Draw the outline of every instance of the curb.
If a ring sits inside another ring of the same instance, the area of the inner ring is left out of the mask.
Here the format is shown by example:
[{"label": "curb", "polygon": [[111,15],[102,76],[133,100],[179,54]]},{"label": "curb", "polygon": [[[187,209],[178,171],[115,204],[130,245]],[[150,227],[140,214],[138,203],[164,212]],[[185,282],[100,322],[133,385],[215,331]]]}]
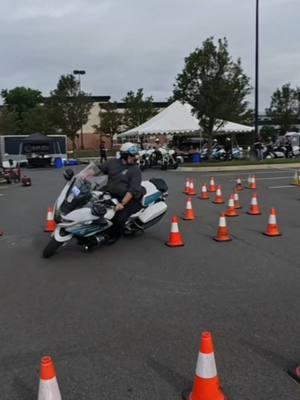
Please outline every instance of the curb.
[{"label": "curb", "polygon": [[264,164],[260,165],[254,164],[256,165],[248,165],[232,166],[228,166],[202,167],[179,167],[175,172],[220,172],[233,171],[256,170],[267,170],[271,169],[275,170],[282,169],[287,169],[300,168],[300,164],[298,161],[298,163],[276,164],[272,164],[268,165]]}]

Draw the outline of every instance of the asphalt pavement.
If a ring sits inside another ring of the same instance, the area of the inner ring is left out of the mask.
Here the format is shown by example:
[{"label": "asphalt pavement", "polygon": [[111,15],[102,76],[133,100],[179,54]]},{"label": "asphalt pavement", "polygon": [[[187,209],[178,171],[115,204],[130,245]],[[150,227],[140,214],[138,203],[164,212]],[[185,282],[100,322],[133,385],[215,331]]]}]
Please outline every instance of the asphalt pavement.
[{"label": "asphalt pavement", "polygon": [[[240,192],[241,211],[239,217],[226,220],[234,240],[227,243],[218,243],[212,240],[217,230],[219,213],[227,208],[196,198],[192,199],[197,221],[189,222],[180,220],[179,225],[185,244],[182,248],[168,248],[164,243],[168,238],[172,214],[183,215],[187,196],[182,194],[186,178],[194,178],[198,192],[202,183],[208,183],[211,173],[198,172],[146,171],[144,175],[164,178],[169,186],[168,213],[160,223],[136,238],[124,238],[112,246],[105,246],[86,255],[76,243],[63,248],[51,259],[42,259],[41,254],[50,236],[43,232],[47,209],[53,203],[64,183],[61,170],[27,170],[26,174],[32,177],[33,187],[22,187],[18,185],[0,186],[0,229],[5,233],[0,239],[0,374],[1,400],[35,400],[37,396],[39,362],[42,355],[51,355],[55,362],[63,400],[121,400],[163,400],[180,399],[181,391],[191,386],[194,376],[201,332],[210,330],[213,334],[218,375],[229,400],[299,400],[300,388],[286,373],[286,366],[293,361],[300,361],[300,262],[299,258],[300,204],[300,189],[289,185],[294,172],[290,170],[256,171],[258,200],[264,214],[254,217],[246,214],[250,204],[251,189]],[[276,207],[282,237],[264,237],[270,207]],[[221,184],[226,202],[238,173],[219,173],[215,175],[216,183]],[[240,176],[245,179],[249,174],[244,170]]]}]

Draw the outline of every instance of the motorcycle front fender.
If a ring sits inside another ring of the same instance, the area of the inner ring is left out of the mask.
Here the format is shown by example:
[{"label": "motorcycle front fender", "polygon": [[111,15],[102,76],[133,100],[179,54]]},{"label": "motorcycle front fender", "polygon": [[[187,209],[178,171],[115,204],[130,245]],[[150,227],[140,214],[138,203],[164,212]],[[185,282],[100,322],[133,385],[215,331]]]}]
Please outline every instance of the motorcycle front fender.
[{"label": "motorcycle front fender", "polygon": [[63,243],[68,241],[72,239],[73,235],[68,233],[67,235],[66,232],[62,227],[58,226],[57,226],[53,234],[54,237],[56,241]]}]

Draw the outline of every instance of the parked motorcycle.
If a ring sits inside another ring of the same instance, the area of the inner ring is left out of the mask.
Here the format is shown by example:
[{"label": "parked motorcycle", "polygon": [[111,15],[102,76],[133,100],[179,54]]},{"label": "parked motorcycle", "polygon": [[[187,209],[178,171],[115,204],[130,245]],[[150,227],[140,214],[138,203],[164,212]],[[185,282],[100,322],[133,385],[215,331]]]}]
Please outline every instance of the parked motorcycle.
[{"label": "parked motorcycle", "polygon": [[146,170],[144,169],[150,168],[151,164],[151,160],[150,158],[151,154],[151,150],[141,150],[139,153],[139,163],[141,170]]},{"label": "parked motorcycle", "polygon": [[[64,172],[64,176],[67,182],[56,201],[53,209],[54,217],[57,226],[49,242],[43,252],[43,257],[48,258],[52,256],[58,248],[68,243],[74,238],[87,251],[96,246],[104,244],[108,238],[106,232],[113,224],[112,220],[116,212],[115,207],[118,201],[107,192],[101,190],[105,185],[107,180],[106,176],[93,177],[90,182],[83,178],[90,168],[94,168],[94,164],[90,164],[77,175],[69,168]],[[168,194],[168,188],[165,180],[153,178],[147,181],[143,181],[142,184],[146,192],[141,201],[143,208],[135,214],[130,216],[126,223],[125,234],[132,235],[140,231],[144,231],[158,222],[163,216],[167,210],[166,198]]]},{"label": "parked motorcycle", "polygon": [[139,158],[140,158],[139,162],[142,170],[147,168],[158,167],[162,169],[166,169],[170,168],[175,169],[178,167],[179,162],[183,162],[182,158],[177,156],[175,150],[169,149],[162,147],[158,149],[154,149],[144,150],[140,151]]}]

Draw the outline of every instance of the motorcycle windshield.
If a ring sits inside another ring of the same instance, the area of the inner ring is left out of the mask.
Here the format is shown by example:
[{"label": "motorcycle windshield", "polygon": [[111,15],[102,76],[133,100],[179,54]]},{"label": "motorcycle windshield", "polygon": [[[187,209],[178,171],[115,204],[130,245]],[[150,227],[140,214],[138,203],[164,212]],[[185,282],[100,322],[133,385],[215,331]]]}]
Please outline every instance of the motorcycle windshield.
[{"label": "motorcycle windshield", "polygon": [[[75,181],[74,185],[79,187],[82,185],[82,181],[84,181],[88,180],[91,184],[93,188],[97,190],[101,190],[107,183],[108,178],[107,175],[103,175],[101,174],[97,176],[93,176],[96,166],[94,163],[91,163],[88,165],[75,176]],[[84,177],[88,177],[87,179]]]},{"label": "motorcycle windshield", "polygon": [[90,164],[73,177],[68,189],[65,194],[64,199],[60,207],[61,214],[66,214],[76,209],[81,208],[89,203],[92,198],[92,192],[95,190],[100,190],[107,182],[107,177],[102,175],[93,177],[92,178],[90,173],[94,171],[95,166],[94,164]]}]

